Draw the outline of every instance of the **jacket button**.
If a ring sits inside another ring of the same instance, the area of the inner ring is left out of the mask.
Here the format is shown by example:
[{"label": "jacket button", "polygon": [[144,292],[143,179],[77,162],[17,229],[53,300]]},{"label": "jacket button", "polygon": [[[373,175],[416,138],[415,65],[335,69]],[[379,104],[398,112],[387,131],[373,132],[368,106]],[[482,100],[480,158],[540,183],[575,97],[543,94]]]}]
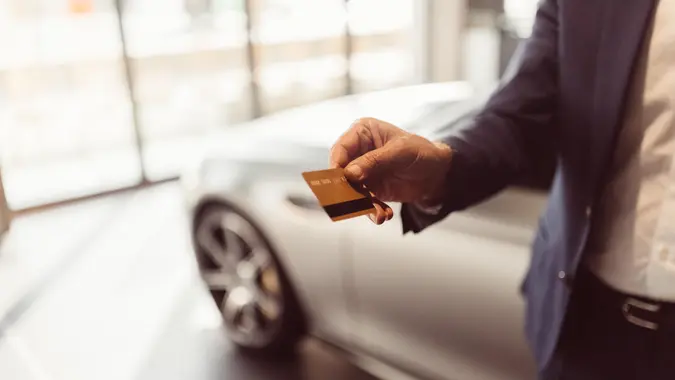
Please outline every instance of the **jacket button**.
[{"label": "jacket button", "polygon": [[592,214],[592,210],[590,206],[586,208],[585,213],[586,217],[589,218]]},{"label": "jacket button", "polygon": [[558,275],[558,279],[568,288],[571,288],[573,284],[574,276],[564,271],[559,271],[557,277]]}]

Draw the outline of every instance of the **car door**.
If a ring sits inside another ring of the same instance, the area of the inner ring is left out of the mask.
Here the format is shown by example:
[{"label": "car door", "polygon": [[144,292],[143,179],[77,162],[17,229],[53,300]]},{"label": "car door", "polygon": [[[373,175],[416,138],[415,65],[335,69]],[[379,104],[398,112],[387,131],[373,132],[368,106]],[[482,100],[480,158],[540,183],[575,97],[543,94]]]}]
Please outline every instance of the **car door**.
[{"label": "car door", "polygon": [[378,226],[363,217],[346,223],[351,241],[353,301],[358,328],[358,345],[383,360],[410,372],[432,378],[522,380],[534,378],[534,366],[524,339],[523,327],[524,305],[519,292],[519,286],[526,271],[530,255],[530,245],[540,213],[545,205],[546,192],[532,188],[512,188],[485,202],[466,211],[454,214],[418,234],[402,234],[400,218]]},{"label": "car door", "polygon": [[[265,171],[255,175],[256,179],[249,189],[249,202],[255,208],[258,222],[273,243],[306,313],[311,321],[312,333],[341,345],[349,345],[354,331],[353,320],[349,313],[343,280],[344,263],[349,259],[343,254],[344,232],[344,225],[334,223],[329,219],[318,201],[300,175],[304,171],[321,169],[320,163],[285,167],[266,164]],[[315,158],[314,162],[319,163],[321,158],[325,158],[325,152],[299,152],[298,154],[308,158]]]}]

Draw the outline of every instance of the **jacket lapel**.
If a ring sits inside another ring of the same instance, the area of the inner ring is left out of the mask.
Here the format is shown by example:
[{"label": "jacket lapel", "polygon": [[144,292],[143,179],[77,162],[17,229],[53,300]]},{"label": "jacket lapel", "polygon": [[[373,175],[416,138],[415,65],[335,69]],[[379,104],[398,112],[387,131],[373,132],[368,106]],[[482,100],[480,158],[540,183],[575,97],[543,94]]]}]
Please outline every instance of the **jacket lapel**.
[{"label": "jacket lapel", "polygon": [[615,139],[622,120],[624,105],[631,78],[631,74],[636,63],[645,34],[651,21],[655,3],[659,0],[605,0],[604,14],[601,23],[601,38],[597,62],[595,80],[594,113],[591,137],[592,135],[593,161],[591,177],[596,185],[600,182],[598,177],[609,162],[615,143]]}]

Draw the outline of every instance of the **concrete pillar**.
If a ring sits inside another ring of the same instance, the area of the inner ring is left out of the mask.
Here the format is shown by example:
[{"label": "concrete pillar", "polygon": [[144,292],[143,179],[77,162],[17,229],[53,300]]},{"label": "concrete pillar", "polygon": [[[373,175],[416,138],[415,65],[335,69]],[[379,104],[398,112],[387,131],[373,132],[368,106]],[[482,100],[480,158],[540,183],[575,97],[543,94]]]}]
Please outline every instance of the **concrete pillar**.
[{"label": "concrete pillar", "polygon": [[462,37],[466,22],[467,10],[467,0],[420,0],[416,2],[415,15],[415,29],[417,33],[415,40],[417,74],[421,82],[436,82],[461,80],[461,65]]},{"label": "concrete pillar", "polygon": [[499,15],[496,11],[489,9],[474,9],[468,15],[468,23],[463,35],[462,66],[462,79],[472,84],[477,92],[488,92],[498,83],[501,72],[500,65],[501,59],[501,33],[497,26]]}]

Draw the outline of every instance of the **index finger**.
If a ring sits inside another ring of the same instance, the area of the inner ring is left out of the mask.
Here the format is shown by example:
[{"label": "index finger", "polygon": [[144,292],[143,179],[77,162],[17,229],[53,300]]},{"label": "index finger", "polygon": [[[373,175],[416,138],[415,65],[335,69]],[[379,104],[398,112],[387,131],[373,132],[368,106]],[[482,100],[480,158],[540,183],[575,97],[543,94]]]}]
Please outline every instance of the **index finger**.
[{"label": "index finger", "polygon": [[358,134],[355,132],[353,124],[346,132],[342,134],[332,147],[330,151],[330,168],[343,168],[350,162],[357,157],[360,144]]},{"label": "index finger", "polygon": [[360,156],[373,149],[372,139],[367,132],[367,128],[363,124],[360,118],[354,122],[346,132],[342,134],[332,147],[330,151],[330,168],[344,168],[352,161]]}]

